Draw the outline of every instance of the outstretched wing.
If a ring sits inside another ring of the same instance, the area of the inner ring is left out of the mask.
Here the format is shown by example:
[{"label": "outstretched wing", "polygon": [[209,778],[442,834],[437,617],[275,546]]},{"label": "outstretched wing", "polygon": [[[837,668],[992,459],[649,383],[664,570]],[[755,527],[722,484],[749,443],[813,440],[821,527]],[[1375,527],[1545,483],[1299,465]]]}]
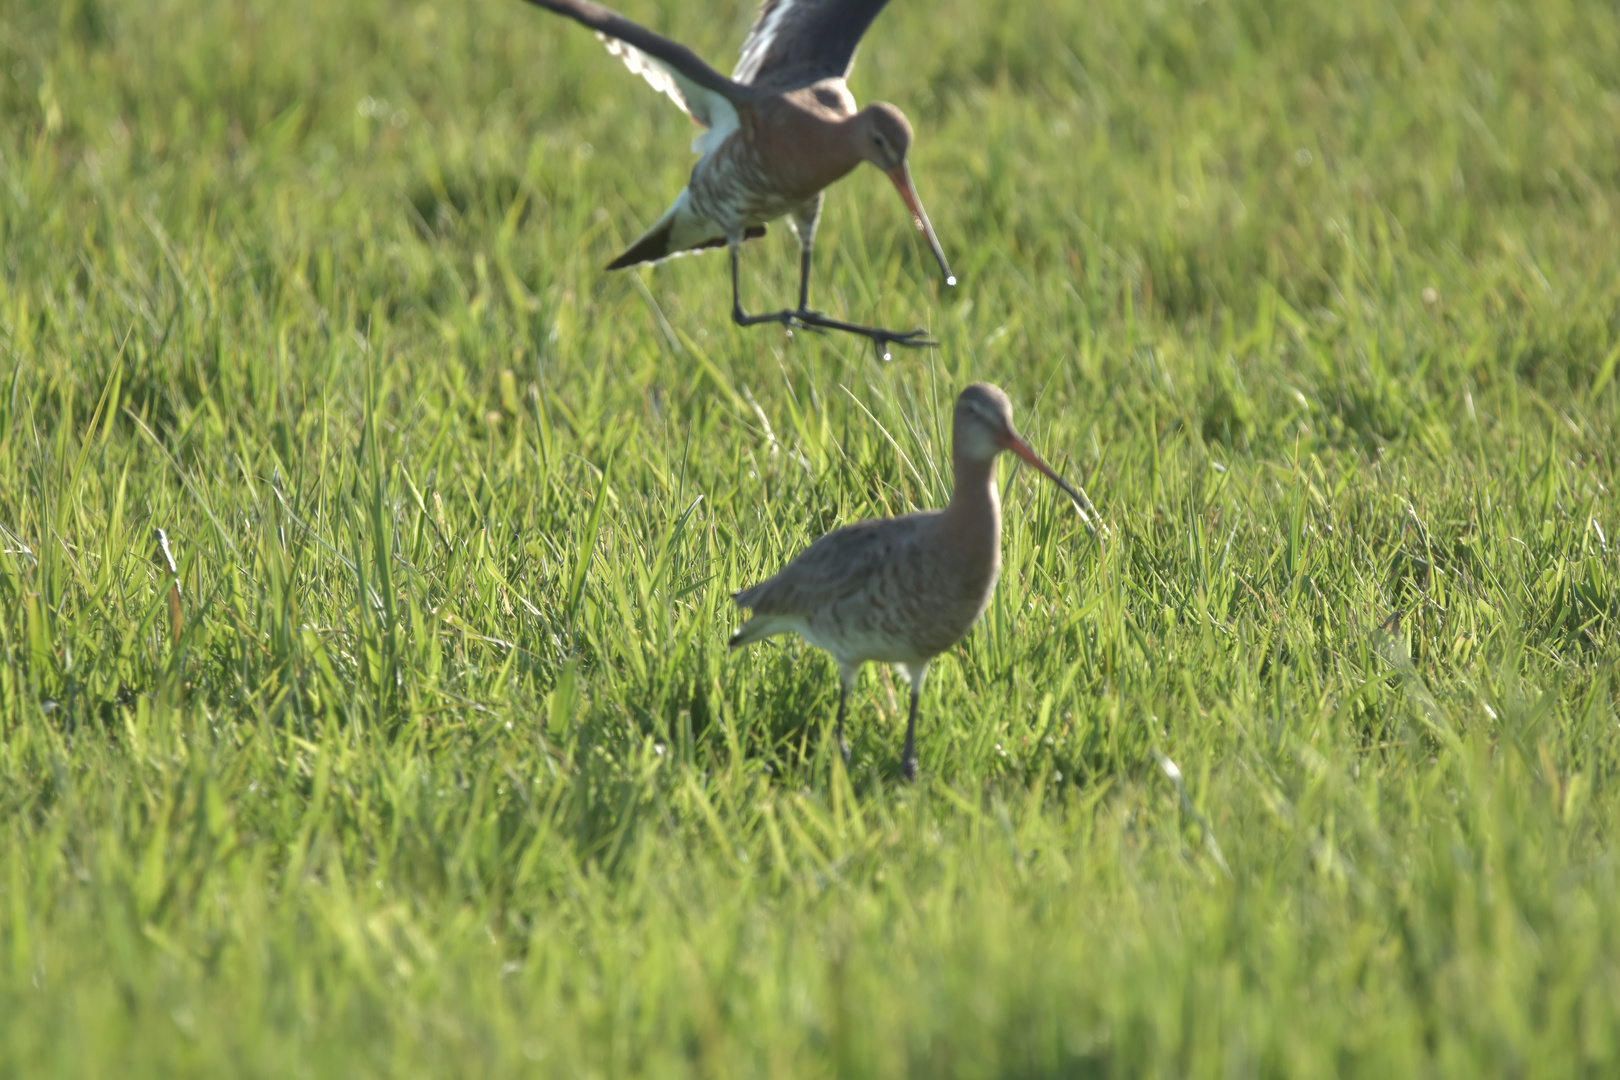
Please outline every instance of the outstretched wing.
[{"label": "outstretched wing", "polygon": [[888,0],[766,0],[745,42],[732,79],[743,84],[778,93],[812,84],[823,79],[847,77],[858,42]]},{"label": "outstretched wing", "polygon": [[686,47],[653,32],[607,8],[585,0],[527,0],[532,4],[568,17],[596,31],[609,50],[657,90],[666,94],[698,122],[711,128],[735,123],[735,104],[755,99],[759,92],[723,76]]}]

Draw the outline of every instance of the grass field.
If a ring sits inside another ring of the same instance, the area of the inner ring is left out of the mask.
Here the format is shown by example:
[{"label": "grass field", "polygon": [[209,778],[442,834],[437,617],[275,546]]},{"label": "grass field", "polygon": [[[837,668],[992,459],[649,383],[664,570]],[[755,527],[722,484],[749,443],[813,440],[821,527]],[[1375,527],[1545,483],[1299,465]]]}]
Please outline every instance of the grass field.
[{"label": "grass field", "polygon": [[[723,255],[614,275],[600,269],[685,182],[691,125],[575,26],[519,3],[7,0],[0,16],[0,1076],[348,1076],[1606,1076],[1620,1067],[1620,11],[1598,0],[1037,0],[1011,5],[897,0],[868,35],[852,87],[912,117],[915,178],[962,284],[946,290],[884,178],[864,167],[830,192],[812,298],[833,316],[931,329],[943,346],[881,363],[860,340],[733,329]],[[1005,463],[1005,571],[990,612],[929,677],[915,788],[898,780],[905,697],[889,672],[868,669],[851,713],[854,763],[846,773],[823,738],[838,694],[831,660],[793,639],[728,655],[729,597],[836,524],[945,501],[951,400],[977,378],[1006,387],[1030,443],[1095,499],[1107,529],[1094,539],[1051,485]],[[752,3],[619,2],[729,70]],[[797,262],[785,227],[744,253],[744,303],[757,310],[791,301]]]}]

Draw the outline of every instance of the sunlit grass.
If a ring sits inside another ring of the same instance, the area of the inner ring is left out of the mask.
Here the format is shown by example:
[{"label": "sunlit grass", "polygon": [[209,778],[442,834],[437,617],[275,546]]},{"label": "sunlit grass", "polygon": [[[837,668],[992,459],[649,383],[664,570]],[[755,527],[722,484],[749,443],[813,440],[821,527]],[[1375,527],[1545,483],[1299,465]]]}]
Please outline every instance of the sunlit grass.
[{"label": "sunlit grass", "polygon": [[[860,169],[830,193],[812,298],[835,317],[931,330],[943,347],[881,363],[860,340],[733,328],[721,255],[618,275],[599,269],[669,203],[689,171],[690,124],[573,26],[523,5],[16,2],[0,16],[0,1075],[1607,1075],[1620,1057],[1618,460],[1620,332],[1620,15],[1603,3],[894,3],[861,48],[856,95],[898,103],[917,126],[913,173],[962,285],[946,290],[882,176]],[[977,378],[1005,386],[1030,443],[1096,500],[1107,530],[1093,537],[1052,487],[1005,465],[1004,577],[985,620],[929,676],[916,788],[897,779],[905,697],[886,671],[868,671],[852,707],[849,772],[824,739],[838,692],[831,660],[793,640],[728,654],[729,597],[837,524],[947,499],[950,401]],[[751,8],[622,4],[728,69]],[[745,250],[744,295],[758,309],[793,298],[795,250],[781,227]]]}]

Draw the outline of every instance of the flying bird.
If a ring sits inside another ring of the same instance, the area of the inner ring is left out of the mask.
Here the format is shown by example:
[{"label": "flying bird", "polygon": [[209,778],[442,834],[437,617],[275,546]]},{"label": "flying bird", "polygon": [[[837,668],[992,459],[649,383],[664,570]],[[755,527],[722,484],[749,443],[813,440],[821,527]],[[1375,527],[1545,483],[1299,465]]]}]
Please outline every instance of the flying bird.
[{"label": "flying bird", "polygon": [[[900,109],[882,102],[858,109],[846,83],[858,42],[888,0],[766,0],[746,40],[733,76],[726,78],[688,49],[588,0],[528,0],[594,29],[610,51],[707,129],[692,142],[700,156],[685,187],[661,218],[607,267],[618,269],[724,244],[730,251],[733,321],[742,326],[771,323],[817,330],[837,330],[865,336],[888,358],[888,344],[916,347],[936,345],[923,330],[900,332],[835,320],[809,308],[809,284],[814,240],[825,188],[866,160],[888,175],[930,246],[948,285],[956,283],[912,182],[907,161],[913,131]],[[745,240],[763,235],[766,223],[786,215],[800,242],[800,280],[798,309],[749,314],[743,310],[738,291],[739,248]]]},{"label": "flying bird", "polygon": [[980,383],[969,386],[957,398],[953,420],[954,490],[947,508],[855,523],[820,537],[773,577],[732,595],[738,607],[754,613],[729,639],[733,649],[779,633],[793,632],[833,655],[841,679],[835,737],[846,765],[851,755],[843,732],[848,696],[866,660],[896,664],[910,686],[910,702],[902,765],[906,779],[916,779],[915,736],[919,697],[931,659],[961,639],[989,604],[1000,570],[1000,511],[994,463],[1001,450],[1010,450],[1057,484],[1075,502],[1089,528],[1096,515],[1084,493],[1070,486],[1037,455],[1014,429],[1008,396],[996,386]]}]

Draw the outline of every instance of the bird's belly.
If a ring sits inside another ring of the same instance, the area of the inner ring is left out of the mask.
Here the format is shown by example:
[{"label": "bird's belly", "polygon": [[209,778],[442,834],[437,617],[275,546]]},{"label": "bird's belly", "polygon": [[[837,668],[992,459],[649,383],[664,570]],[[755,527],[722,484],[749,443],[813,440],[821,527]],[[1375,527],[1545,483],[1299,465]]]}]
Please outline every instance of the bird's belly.
[{"label": "bird's belly", "polygon": [[826,650],[843,662],[918,663],[932,658],[962,639],[987,604],[989,595],[987,591],[981,604],[955,604],[951,610],[925,610],[933,605],[922,604],[910,611],[876,605],[857,612],[823,611],[807,619],[800,632],[810,643]]},{"label": "bird's belly", "polygon": [[766,224],[800,208],[805,198],[787,192],[758,165],[737,138],[733,137],[699,162],[693,171],[689,185],[693,209],[722,227],[729,236],[740,237],[747,228]]},{"label": "bird's belly", "polygon": [[832,628],[814,619],[801,630],[801,635],[814,646],[825,650],[844,663],[857,664],[868,661],[884,663],[915,663],[929,658],[938,651],[930,652],[922,650],[910,634],[887,632],[878,628]]}]

